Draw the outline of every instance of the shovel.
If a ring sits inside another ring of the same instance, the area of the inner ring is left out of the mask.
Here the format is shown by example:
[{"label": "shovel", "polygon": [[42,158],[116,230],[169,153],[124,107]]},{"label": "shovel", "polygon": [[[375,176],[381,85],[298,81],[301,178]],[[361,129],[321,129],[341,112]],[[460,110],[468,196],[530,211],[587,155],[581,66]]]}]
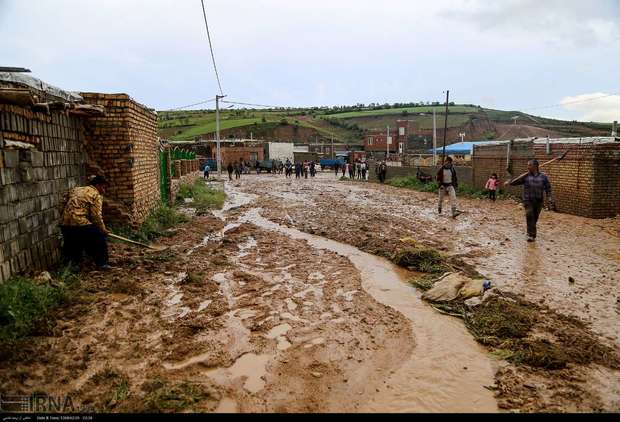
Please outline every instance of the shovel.
[{"label": "shovel", "polygon": [[166,246],[155,246],[135,241],[112,233],[109,233],[108,236],[125,242],[134,244],[145,247],[152,250],[160,252],[165,250],[169,248]]}]

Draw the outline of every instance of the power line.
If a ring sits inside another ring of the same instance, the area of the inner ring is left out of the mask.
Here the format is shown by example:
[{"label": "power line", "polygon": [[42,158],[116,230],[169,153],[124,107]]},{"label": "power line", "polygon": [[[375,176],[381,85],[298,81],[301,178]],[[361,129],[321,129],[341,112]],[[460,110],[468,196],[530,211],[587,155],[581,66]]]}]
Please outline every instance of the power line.
[{"label": "power line", "polygon": [[212,61],[220,92],[221,95],[223,95],[223,92],[219,76],[216,65],[210,34],[207,20],[205,7],[204,2],[204,0],[201,0],[202,7],[205,25],[209,43],[210,51],[212,59]]},{"label": "power line", "polygon": [[239,105],[243,105],[259,107],[276,108],[285,108],[283,107],[270,105],[258,104],[246,103],[242,102],[238,102],[222,100],[223,103],[235,104]]},{"label": "power line", "polygon": [[620,93],[616,93],[612,94],[608,94],[601,96],[586,99],[582,100],[578,100],[551,105],[531,108],[522,110],[523,111],[527,111],[543,109],[559,107],[565,106],[566,105],[580,103],[593,101],[608,97],[620,95]]},{"label": "power line", "polygon": [[210,99],[204,101],[188,105],[179,107],[177,107],[165,110],[166,111],[173,111],[180,110],[191,107],[199,105],[204,104],[215,101],[215,99]]}]

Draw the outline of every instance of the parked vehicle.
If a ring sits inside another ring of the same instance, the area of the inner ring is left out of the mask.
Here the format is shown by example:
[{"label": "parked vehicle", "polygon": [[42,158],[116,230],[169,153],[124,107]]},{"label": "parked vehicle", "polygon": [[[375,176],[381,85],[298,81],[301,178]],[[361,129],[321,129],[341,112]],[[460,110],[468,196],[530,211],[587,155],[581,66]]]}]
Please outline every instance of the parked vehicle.
[{"label": "parked vehicle", "polygon": [[339,158],[333,159],[327,159],[323,158],[325,159],[320,159],[319,163],[321,167],[321,169],[325,169],[328,168],[333,169],[336,165],[341,166],[344,164],[344,160],[343,160]]}]

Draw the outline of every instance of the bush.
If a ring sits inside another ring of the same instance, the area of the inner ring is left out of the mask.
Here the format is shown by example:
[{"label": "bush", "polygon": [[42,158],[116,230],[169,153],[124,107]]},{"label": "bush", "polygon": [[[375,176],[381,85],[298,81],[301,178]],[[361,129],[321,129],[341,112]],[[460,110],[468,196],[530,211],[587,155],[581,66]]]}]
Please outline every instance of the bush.
[{"label": "bush", "polygon": [[70,290],[76,288],[79,284],[79,279],[71,267],[65,267],[55,274],[53,282],[45,282],[39,285],[35,280],[24,277],[14,277],[0,285],[0,345],[13,345],[17,340],[31,334],[39,324],[46,323],[52,310],[66,301]]},{"label": "bush", "polygon": [[414,177],[396,177],[387,181],[387,185],[388,184],[395,187],[402,187],[424,192],[437,192],[439,187],[436,181],[432,181],[434,182],[423,183]]},{"label": "bush", "polygon": [[161,203],[157,207],[153,209],[136,234],[141,240],[151,240],[164,234],[166,230],[179,224],[187,221],[187,217],[183,214],[174,208]]},{"label": "bush", "polygon": [[448,270],[439,252],[433,249],[420,247],[410,247],[396,252],[392,258],[392,261],[398,265],[412,270],[427,273],[438,273]]},{"label": "bush", "polygon": [[156,238],[164,235],[165,231],[188,220],[186,216],[173,207],[160,203],[153,209],[143,223],[137,230],[127,226],[110,226],[112,232],[137,241],[148,242]]},{"label": "bush", "polygon": [[[396,177],[385,182],[391,186],[411,189],[423,192],[430,192],[434,193],[438,192],[439,186],[436,181],[425,183],[423,183],[414,177]],[[460,184],[456,190],[458,196],[463,196],[477,198],[485,198],[489,195],[486,190],[481,190]],[[501,190],[498,190],[497,198],[501,198]]]},{"label": "bush", "polygon": [[209,209],[222,209],[226,196],[223,191],[212,189],[207,186],[202,179],[198,179],[192,184],[182,184],[177,195],[177,200],[183,200],[186,198],[191,198],[194,200],[189,205],[202,211]]}]

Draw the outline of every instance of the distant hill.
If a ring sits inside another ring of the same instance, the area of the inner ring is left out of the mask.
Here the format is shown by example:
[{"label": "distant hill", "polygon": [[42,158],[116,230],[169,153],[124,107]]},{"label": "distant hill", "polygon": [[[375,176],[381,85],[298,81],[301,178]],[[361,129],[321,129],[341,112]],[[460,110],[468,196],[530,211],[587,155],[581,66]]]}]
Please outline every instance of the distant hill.
[{"label": "distant hill", "polygon": [[[411,138],[431,140],[433,124],[432,109],[436,111],[438,137],[443,140],[444,114],[445,108],[441,105],[384,105],[371,107],[349,106],[330,108],[301,108],[258,110],[254,109],[226,110],[221,112],[221,138],[253,138],[278,141],[319,142],[332,140],[349,143],[360,143],[365,133],[371,131],[385,131],[387,126],[396,127],[397,120],[408,120]],[[494,139],[501,140],[535,136],[542,137],[609,136],[612,124],[555,120],[531,115],[517,111],[507,111],[488,109],[473,105],[451,104],[449,108],[447,140],[451,143],[460,140],[459,133],[465,133],[465,140],[483,140]],[[200,138],[213,139],[215,132],[215,110],[194,110],[190,111],[159,111],[159,133],[162,138],[179,141],[190,141]],[[518,117],[515,124],[514,117]]]}]

